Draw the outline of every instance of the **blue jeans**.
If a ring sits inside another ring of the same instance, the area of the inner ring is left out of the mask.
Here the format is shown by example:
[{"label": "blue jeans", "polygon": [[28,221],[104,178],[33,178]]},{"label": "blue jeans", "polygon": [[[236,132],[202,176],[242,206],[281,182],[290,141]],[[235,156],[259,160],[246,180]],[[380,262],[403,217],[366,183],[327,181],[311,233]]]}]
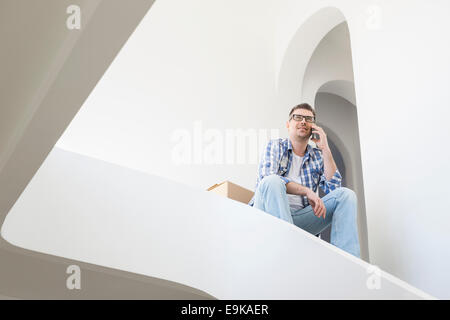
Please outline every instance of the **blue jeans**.
[{"label": "blue jeans", "polygon": [[255,192],[254,207],[262,210],[276,217],[280,218],[301,228],[310,233],[315,235],[321,232],[331,224],[331,230],[330,243],[343,250],[357,257],[360,257],[360,250],[357,225],[356,226],[357,212],[357,199],[355,193],[351,190],[344,187],[338,188],[330,192],[322,198],[326,209],[326,219],[315,216],[311,205],[296,211],[291,212],[286,192],[286,186],[283,180],[277,175],[273,174],[265,177],[261,180]]}]

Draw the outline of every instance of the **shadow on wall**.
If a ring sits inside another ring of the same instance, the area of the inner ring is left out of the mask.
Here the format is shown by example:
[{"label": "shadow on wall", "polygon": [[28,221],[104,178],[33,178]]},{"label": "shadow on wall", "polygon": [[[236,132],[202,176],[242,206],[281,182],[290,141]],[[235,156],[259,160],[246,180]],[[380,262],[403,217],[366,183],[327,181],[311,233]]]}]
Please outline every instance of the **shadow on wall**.
[{"label": "shadow on wall", "polygon": [[348,101],[337,95],[328,93],[318,93],[316,99],[316,106],[317,116],[322,126],[329,137],[330,145],[336,163],[339,169],[344,168],[343,176],[344,178],[343,185],[355,191],[358,198],[358,224],[360,239],[362,257],[365,261],[369,261],[367,227],[362,169],[358,124],[357,120],[356,107]]}]

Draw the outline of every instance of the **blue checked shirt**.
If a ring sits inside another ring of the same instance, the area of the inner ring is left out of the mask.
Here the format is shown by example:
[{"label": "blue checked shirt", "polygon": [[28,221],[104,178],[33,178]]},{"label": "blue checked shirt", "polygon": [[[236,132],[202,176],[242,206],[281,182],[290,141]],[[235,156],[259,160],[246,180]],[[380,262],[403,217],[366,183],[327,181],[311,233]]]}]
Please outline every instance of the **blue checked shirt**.
[{"label": "blue checked shirt", "polygon": [[[337,169],[332,178],[328,181],[324,174],[324,164],[321,150],[308,144],[306,152],[302,162],[300,171],[298,174],[302,185],[316,192],[319,185],[326,195],[327,194],[337,188],[341,187],[342,177]],[[273,139],[268,142],[266,149],[260,161],[257,180],[255,190],[263,178],[269,175],[275,174],[279,175],[285,184],[294,180],[287,177],[289,172],[292,160],[292,144],[288,137],[283,139]],[[303,208],[309,205],[309,203],[306,196],[300,196],[302,199]],[[254,203],[254,195],[249,203],[251,207]]]}]

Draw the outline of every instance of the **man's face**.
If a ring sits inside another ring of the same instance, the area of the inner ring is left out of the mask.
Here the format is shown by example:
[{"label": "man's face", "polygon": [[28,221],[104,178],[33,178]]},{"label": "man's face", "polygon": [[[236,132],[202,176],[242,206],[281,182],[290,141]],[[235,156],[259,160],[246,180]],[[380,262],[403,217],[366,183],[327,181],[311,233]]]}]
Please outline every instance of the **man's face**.
[{"label": "man's face", "polygon": [[[315,121],[314,116],[312,112],[308,110],[304,109],[296,109],[291,116],[287,123],[288,132],[291,139],[306,139],[310,137],[312,132],[311,128]],[[310,120],[313,119],[313,122]]]}]

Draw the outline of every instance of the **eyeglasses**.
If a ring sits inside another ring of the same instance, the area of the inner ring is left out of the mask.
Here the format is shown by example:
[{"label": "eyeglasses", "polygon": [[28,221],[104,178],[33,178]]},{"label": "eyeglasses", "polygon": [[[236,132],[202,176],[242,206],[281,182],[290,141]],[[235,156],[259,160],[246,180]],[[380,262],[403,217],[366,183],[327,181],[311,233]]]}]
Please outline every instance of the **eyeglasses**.
[{"label": "eyeglasses", "polygon": [[290,118],[290,120],[293,119],[296,121],[303,121],[301,120],[305,119],[305,121],[309,123],[313,123],[315,120],[313,116],[305,116],[297,114],[293,114]]}]

